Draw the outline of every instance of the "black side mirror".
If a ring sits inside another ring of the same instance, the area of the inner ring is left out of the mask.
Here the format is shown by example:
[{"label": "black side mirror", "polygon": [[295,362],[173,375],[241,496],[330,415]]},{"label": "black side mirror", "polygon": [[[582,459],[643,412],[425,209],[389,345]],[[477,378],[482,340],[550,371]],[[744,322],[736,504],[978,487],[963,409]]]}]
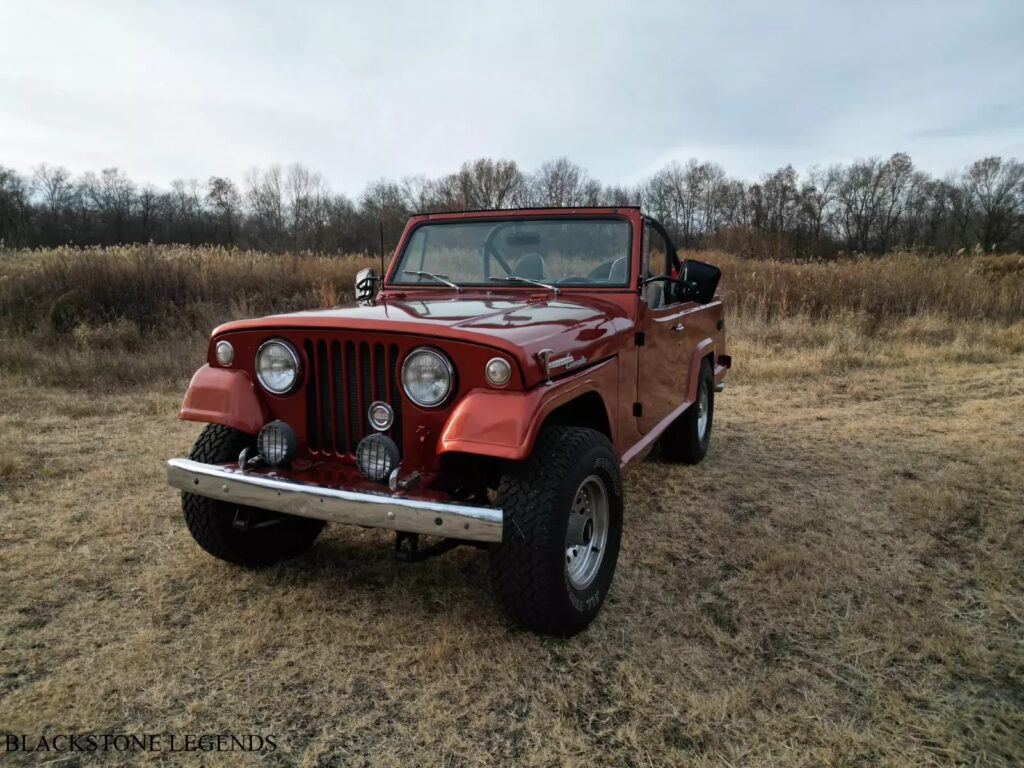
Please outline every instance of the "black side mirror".
[{"label": "black side mirror", "polygon": [[372,301],[376,296],[378,284],[381,280],[380,275],[372,268],[365,268],[360,270],[356,273],[355,284],[355,296],[356,300],[361,302]]},{"label": "black side mirror", "polygon": [[692,301],[702,304],[710,303],[714,298],[721,275],[721,270],[716,266],[697,260],[687,259],[682,262],[677,290],[677,297],[679,301]]}]

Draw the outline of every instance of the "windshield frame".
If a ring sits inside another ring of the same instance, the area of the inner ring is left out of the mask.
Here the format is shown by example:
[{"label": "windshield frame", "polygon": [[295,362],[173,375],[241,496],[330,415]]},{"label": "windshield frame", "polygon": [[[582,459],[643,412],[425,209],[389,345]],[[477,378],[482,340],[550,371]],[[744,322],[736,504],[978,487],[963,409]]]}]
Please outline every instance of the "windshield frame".
[{"label": "windshield frame", "polygon": [[[543,221],[588,220],[621,221],[628,227],[627,245],[627,283],[620,285],[611,285],[596,283],[560,283],[556,285],[559,292],[581,291],[590,292],[596,291],[619,293],[636,291],[634,270],[636,259],[635,225],[631,217],[617,210],[610,210],[606,212],[560,214],[556,213],[541,213],[526,215],[504,214],[463,216],[455,213],[449,216],[427,215],[409,225],[403,235],[400,245],[388,267],[384,284],[386,288],[398,290],[453,290],[437,283],[419,282],[397,282],[401,274],[400,267],[417,230],[424,226],[433,225],[441,226],[470,223],[489,223],[494,225],[484,242],[489,243],[496,233],[502,230],[501,224],[525,223]],[[523,291],[536,292],[544,289],[535,284],[498,281],[478,282],[462,282],[452,275],[447,275],[447,279],[458,284],[460,288],[485,289],[489,291]]]}]

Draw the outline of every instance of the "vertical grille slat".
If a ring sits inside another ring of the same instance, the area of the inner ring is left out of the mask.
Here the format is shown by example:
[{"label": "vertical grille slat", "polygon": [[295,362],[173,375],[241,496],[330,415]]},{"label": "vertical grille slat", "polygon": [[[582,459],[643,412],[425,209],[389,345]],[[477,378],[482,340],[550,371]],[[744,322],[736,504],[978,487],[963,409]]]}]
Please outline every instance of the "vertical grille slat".
[{"label": "vertical grille slat", "polygon": [[332,341],[330,347],[331,372],[334,412],[334,427],[335,445],[337,453],[342,454],[346,453],[347,440],[344,393],[344,383],[341,350],[341,344],[337,341]]},{"label": "vertical grille slat", "polygon": [[371,380],[372,373],[371,369],[370,348],[368,342],[360,342],[359,348],[360,368],[359,372],[360,376],[360,412],[362,428],[360,438],[370,432],[367,413],[369,406],[372,401]]},{"label": "vertical grille slat", "polygon": [[[316,401],[317,395],[316,378],[313,370],[310,370],[306,388],[306,411],[307,439],[310,451],[316,451],[320,449]],[[303,345],[308,363],[311,368],[315,365],[314,349],[312,341],[306,340]]]},{"label": "vertical grille slat", "polygon": [[330,369],[327,357],[327,346],[325,340],[318,340],[317,345],[317,360],[319,395],[318,401],[320,406],[321,442],[325,452],[333,452],[331,405]]},{"label": "vertical grille slat", "polygon": [[402,449],[402,415],[400,374],[397,367],[397,363],[399,355],[398,345],[391,345],[389,349],[389,360],[388,371],[390,379],[390,401],[394,414],[394,422],[390,434]]},{"label": "vertical grille slat", "polygon": [[351,341],[345,341],[345,386],[348,405],[348,412],[349,444],[355,447],[361,438],[360,431],[360,413],[359,398],[357,388],[357,378],[355,344]]},{"label": "vertical grille slat", "polygon": [[401,353],[399,345],[376,341],[363,341],[314,336],[300,342],[308,370],[305,376],[305,408],[307,447],[311,454],[354,458],[355,449],[362,438],[371,432],[367,412],[371,402],[379,400],[390,403],[394,412],[394,422],[388,434],[402,446],[402,393],[398,363]]},{"label": "vertical grille slat", "polygon": [[374,382],[374,400],[383,401],[387,401],[385,352],[383,343],[377,342],[374,346],[373,376]]}]

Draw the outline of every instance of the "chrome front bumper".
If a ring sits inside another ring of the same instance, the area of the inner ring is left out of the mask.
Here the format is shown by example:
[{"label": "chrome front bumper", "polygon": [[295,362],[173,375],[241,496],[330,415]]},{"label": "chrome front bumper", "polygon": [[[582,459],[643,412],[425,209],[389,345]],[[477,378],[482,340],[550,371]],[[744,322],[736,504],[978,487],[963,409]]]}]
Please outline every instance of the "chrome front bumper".
[{"label": "chrome front bumper", "polygon": [[314,484],[202,463],[186,459],[169,459],[168,464],[168,484],[183,491],[219,500],[320,520],[484,542],[501,542],[503,527],[503,513],[501,509],[440,502],[393,494],[328,488]]}]

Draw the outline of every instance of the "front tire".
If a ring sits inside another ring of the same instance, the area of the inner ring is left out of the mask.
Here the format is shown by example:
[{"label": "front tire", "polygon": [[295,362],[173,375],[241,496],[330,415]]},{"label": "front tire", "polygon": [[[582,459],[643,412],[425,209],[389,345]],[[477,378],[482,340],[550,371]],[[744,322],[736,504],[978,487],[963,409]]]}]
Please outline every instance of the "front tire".
[{"label": "front tire", "polygon": [[552,425],[540,431],[531,455],[524,461],[509,464],[501,479],[495,502],[505,511],[505,540],[492,550],[490,572],[493,591],[500,607],[517,624],[540,633],[569,638],[586,628],[597,615],[612,582],[621,540],[623,509],[623,493],[619,460],[606,436],[592,429]]},{"label": "front tire", "polygon": [[[211,555],[228,562],[249,567],[266,566],[298,555],[310,547],[325,525],[323,521],[286,515],[230,503],[182,492],[182,510],[187,527],[198,544]],[[208,424],[196,441],[189,456],[192,460],[209,464],[221,464],[234,462],[243,448],[255,446],[255,436],[218,424]]]},{"label": "front tire", "polygon": [[696,397],[696,401],[667,428],[660,441],[663,456],[667,461],[675,463],[695,464],[701,461],[708,451],[713,421],[714,405],[714,383],[711,365],[708,359],[704,359],[699,367]]}]

